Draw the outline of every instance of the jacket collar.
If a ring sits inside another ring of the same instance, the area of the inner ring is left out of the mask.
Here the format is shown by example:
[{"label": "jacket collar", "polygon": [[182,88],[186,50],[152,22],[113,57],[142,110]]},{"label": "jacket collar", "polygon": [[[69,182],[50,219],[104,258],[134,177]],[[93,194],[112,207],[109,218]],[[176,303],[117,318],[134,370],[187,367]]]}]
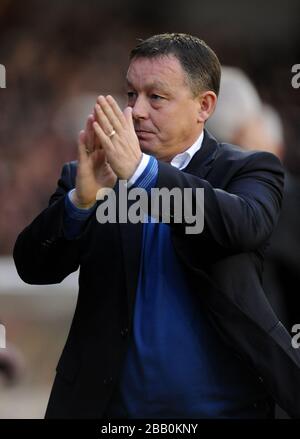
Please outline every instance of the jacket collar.
[{"label": "jacket collar", "polygon": [[203,178],[205,177],[211,168],[211,167],[219,149],[219,145],[216,139],[204,128],[204,136],[203,143],[199,151],[194,155],[192,159],[187,166],[183,171],[194,175]]}]

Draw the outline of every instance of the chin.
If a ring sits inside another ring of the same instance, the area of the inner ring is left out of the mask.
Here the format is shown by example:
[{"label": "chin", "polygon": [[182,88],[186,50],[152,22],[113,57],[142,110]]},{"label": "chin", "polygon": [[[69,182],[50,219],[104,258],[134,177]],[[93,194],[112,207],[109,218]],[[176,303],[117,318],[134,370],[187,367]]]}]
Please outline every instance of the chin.
[{"label": "chin", "polygon": [[150,143],[146,142],[140,141],[140,145],[142,152],[147,153],[145,154],[155,155],[156,150],[157,152],[158,147]]}]

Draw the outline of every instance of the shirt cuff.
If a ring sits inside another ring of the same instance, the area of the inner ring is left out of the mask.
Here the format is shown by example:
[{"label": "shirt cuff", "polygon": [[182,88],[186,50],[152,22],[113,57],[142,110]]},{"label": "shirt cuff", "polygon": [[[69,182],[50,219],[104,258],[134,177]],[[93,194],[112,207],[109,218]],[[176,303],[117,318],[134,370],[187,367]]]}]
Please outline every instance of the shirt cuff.
[{"label": "shirt cuff", "polygon": [[158,163],[157,159],[152,156],[147,156],[149,157],[148,162],[146,167],[140,176],[138,177],[132,187],[136,187],[143,188],[149,193],[152,187],[154,187],[156,183],[158,175]]},{"label": "shirt cuff", "polygon": [[75,206],[71,199],[71,193],[76,189],[72,189],[74,190],[69,191],[65,198],[65,207],[63,225],[63,229],[64,235],[66,239],[71,240],[77,238],[81,233],[84,227],[85,222],[89,217],[95,209],[96,204],[88,209],[81,209]]},{"label": "shirt cuff", "polygon": [[73,190],[70,190],[65,198],[65,206],[67,215],[73,219],[80,221],[85,221],[90,215],[94,210],[96,206],[96,202],[95,205],[91,207],[86,209],[82,208],[79,208],[73,203],[72,198],[72,194],[75,190],[76,189],[71,189]]},{"label": "shirt cuff", "polygon": [[149,162],[150,158],[150,156],[144,153],[142,154],[142,158],[136,170],[130,179],[128,180],[127,185],[128,188],[132,186],[142,174],[146,168]]}]

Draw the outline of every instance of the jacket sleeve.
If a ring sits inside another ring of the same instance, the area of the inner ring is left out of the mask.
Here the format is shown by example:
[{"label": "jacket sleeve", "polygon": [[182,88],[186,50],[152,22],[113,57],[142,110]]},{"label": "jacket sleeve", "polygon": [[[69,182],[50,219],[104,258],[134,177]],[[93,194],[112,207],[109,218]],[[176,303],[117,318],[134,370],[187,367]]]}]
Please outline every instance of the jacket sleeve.
[{"label": "jacket sleeve", "polygon": [[39,214],[30,225],[29,225],[19,234],[14,247],[13,255],[17,271],[24,282],[31,284],[53,284],[61,282],[65,277],[78,269],[80,256],[80,235],[77,239],[71,240],[67,240],[64,236],[63,232],[64,206],[64,199],[69,190],[74,187],[74,175],[72,178],[72,165],[74,171],[74,165],[67,163],[63,167],[61,176],[55,193],[51,196],[48,207]]},{"label": "jacket sleeve", "polygon": [[[255,152],[247,157],[236,170],[222,189],[211,185],[209,181],[178,170],[164,163],[159,162],[156,187],[172,189],[177,187],[181,189],[192,188],[192,195],[193,211],[198,211],[204,215],[204,227],[202,233],[196,235],[186,234],[186,224],[184,220],[181,224],[172,224],[174,235],[179,235],[189,242],[195,241],[200,250],[199,244],[205,244],[205,250],[209,249],[212,254],[231,254],[255,250],[267,241],[270,236],[277,221],[281,206],[284,175],[280,161],[273,154],[265,152]],[[204,209],[196,209],[198,200],[195,195],[197,188],[204,188]],[[224,166],[224,179],[227,172],[225,161]],[[171,217],[175,214],[171,211]]]}]

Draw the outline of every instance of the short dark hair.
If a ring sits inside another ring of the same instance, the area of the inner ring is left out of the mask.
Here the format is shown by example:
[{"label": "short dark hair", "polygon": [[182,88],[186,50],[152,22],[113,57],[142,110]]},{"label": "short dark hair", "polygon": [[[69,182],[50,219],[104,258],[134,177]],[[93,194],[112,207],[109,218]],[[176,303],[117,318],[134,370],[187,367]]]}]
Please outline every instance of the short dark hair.
[{"label": "short dark hair", "polygon": [[137,58],[153,58],[163,56],[174,55],[179,61],[186,74],[192,92],[195,96],[204,90],[212,90],[218,95],[220,86],[221,66],[217,56],[213,50],[202,40],[194,36],[182,33],[165,33],[152,36],[145,40],[141,40],[137,45],[130,53],[130,60]]}]

